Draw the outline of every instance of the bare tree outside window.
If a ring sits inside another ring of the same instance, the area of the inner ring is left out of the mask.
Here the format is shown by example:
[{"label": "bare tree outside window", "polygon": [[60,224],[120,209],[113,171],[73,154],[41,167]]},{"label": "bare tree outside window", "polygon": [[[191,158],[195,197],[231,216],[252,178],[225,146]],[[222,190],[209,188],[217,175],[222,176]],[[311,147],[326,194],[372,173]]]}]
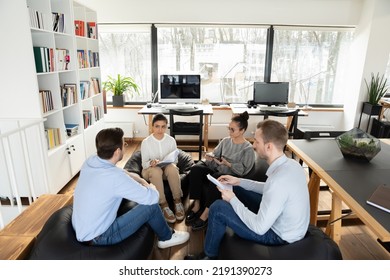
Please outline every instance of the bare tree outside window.
[{"label": "bare tree outside window", "polygon": [[180,27],[175,26],[171,27],[158,27],[158,65],[160,74],[193,73],[201,74],[202,98],[214,103],[246,102],[253,97],[253,82],[263,79],[265,57],[266,37],[267,31],[265,27],[226,27],[196,26]]},{"label": "bare tree outside window", "polygon": [[[125,94],[125,101],[141,102],[150,100],[151,96],[151,43],[150,28],[142,32],[137,29],[128,28],[125,30],[111,32],[109,26],[99,31],[99,42],[102,78],[102,82],[106,80],[108,75],[113,76],[119,74],[132,77],[140,88],[140,95],[135,95],[131,96]],[[111,97],[108,96],[107,100],[111,102]]]},{"label": "bare tree outside window", "polygon": [[[158,75],[187,74],[201,74],[201,97],[212,103],[244,103],[253,98],[253,81],[264,81],[264,77],[267,40],[267,26],[234,26],[190,25],[186,26],[170,25],[157,25]],[[352,41],[354,32],[349,28],[341,29],[306,27],[275,27],[272,63],[271,81],[290,82],[290,100],[298,104],[329,105],[344,104],[344,93],[347,88],[344,82],[348,64],[348,50]],[[114,76],[120,74],[133,77],[141,89],[141,96],[126,96],[126,102],[146,102],[151,100],[152,77],[151,64],[151,27],[141,30],[135,25],[121,25],[120,31],[113,29],[109,26],[103,26],[99,32],[102,81],[109,75]]]},{"label": "bare tree outside window", "polygon": [[271,81],[290,81],[290,101],[300,104],[344,104],[343,83],[343,78],[347,70],[348,60],[348,50],[353,38],[353,31],[321,31],[309,29],[305,30],[300,29],[294,30],[290,28],[285,30],[281,28],[275,30]]}]

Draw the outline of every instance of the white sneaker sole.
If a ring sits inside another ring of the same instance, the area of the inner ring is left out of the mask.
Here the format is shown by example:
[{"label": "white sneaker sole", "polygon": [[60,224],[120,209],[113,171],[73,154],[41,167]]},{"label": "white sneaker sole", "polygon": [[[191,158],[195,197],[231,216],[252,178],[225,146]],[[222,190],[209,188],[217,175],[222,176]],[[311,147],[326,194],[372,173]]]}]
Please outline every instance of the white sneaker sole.
[{"label": "white sneaker sole", "polygon": [[188,241],[190,236],[188,232],[183,232],[177,231],[172,235],[171,239],[164,241],[158,241],[158,245],[157,243],[158,248],[163,249],[175,246],[180,245]]}]

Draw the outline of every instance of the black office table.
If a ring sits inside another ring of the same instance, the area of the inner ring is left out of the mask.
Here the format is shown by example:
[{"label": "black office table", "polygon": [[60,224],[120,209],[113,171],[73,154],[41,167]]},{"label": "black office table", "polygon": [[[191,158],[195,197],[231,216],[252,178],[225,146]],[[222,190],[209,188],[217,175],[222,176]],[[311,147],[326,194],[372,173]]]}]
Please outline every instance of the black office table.
[{"label": "black office table", "polygon": [[[381,152],[369,162],[360,161],[344,158],[339,149],[334,139],[317,139],[312,141],[304,140],[289,140],[288,146],[296,156],[304,161],[313,171],[310,178],[309,187],[311,206],[311,223],[316,224],[317,218],[319,187],[320,180],[324,181],[332,191],[332,206],[330,220],[333,221],[343,216],[341,204],[343,201],[378,237],[383,242],[390,242],[390,214],[373,206],[367,204],[366,201],[380,184],[390,184],[390,141],[384,140],[381,143]],[[339,220],[328,226],[327,232],[337,243],[340,239],[341,227],[341,220]]]}]

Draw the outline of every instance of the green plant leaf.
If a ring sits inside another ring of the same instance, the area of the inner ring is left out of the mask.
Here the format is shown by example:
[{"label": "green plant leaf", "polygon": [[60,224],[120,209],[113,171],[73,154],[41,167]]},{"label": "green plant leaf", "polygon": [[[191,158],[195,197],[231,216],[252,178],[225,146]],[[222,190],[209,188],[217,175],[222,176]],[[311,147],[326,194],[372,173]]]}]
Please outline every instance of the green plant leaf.
[{"label": "green plant leaf", "polygon": [[368,93],[368,102],[373,105],[377,105],[382,97],[387,93],[388,89],[387,80],[382,73],[380,76],[378,72],[375,76],[372,72],[371,75],[371,79],[369,84],[365,78],[365,82]]},{"label": "green plant leaf", "polygon": [[133,78],[129,77],[122,76],[121,74],[117,74],[116,78],[111,77],[113,76],[108,76],[108,77],[107,81],[103,82],[103,86],[104,90],[112,92],[115,96],[119,96],[124,94],[124,92],[128,92],[132,95],[133,93],[138,94],[139,94],[139,87],[135,82]]}]

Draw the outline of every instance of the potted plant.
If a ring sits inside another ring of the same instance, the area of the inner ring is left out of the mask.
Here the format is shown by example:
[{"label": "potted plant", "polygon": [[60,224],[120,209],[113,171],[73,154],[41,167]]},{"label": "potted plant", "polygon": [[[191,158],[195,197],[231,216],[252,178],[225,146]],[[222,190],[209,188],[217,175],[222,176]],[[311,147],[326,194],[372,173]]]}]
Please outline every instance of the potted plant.
[{"label": "potted plant", "polygon": [[124,92],[128,91],[132,94],[133,92],[139,94],[139,88],[138,86],[133,79],[134,78],[122,76],[121,74],[118,74],[116,78],[109,76],[107,81],[103,82],[103,86],[104,90],[109,91],[113,93],[113,106],[124,106]]},{"label": "potted plant", "polygon": [[375,76],[372,72],[370,82],[369,84],[365,78],[365,82],[368,93],[368,102],[364,102],[363,105],[363,110],[362,110],[365,114],[372,115],[379,115],[381,111],[382,107],[382,106],[378,104],[380,100],[387,92],[388,88],[387,84],[387,80],[382,73],[381,77],[378,72]]}]

